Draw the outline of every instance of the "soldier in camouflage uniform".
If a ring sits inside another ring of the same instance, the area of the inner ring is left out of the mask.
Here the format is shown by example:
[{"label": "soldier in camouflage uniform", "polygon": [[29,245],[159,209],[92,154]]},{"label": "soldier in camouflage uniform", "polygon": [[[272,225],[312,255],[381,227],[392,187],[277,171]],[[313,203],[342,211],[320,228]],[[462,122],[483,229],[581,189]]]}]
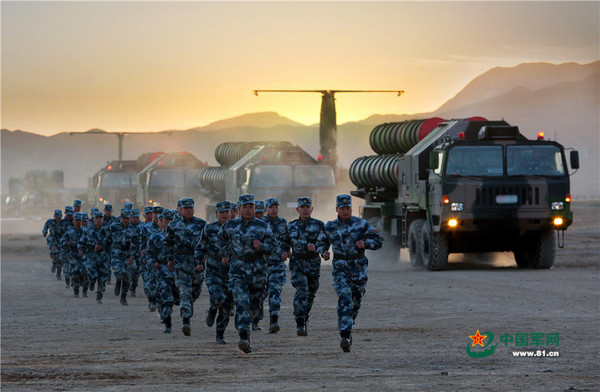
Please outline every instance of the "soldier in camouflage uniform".
[{"label": "soldier in camouflage uniform", "polygon": [[46,221],[43,228],[42,233],[46,240],[47,245],[50,252],[51,261],[52,263],[51,272],[56,274],[57,279],[60,280],[60,271],[57,271],[57,266],[60,262],[59,258],[58,249],[55,244],[54,241],[55,236],[58,234],[58,226],[62,218],[62,210],[55,210],[53,218]]},{"label": "soldier in camouflage uniform", "polygon": [[338,315],[338,326],[341,338],[340,346],[344,352],[349,352],[352,344],[351,334],[353,325],[359,311],[366,288],[368,260],[365,256],[365,249],[378,250],[383,244],[383,239],[379,232],[364,219],[352,216],[352,204],[350,195],[338,195],[336,201],[336,210],[338,218],[326,224],[317,244],[317,250],[326,261],[330,259],[329,246],[333,247],[333,283],[338,299],[337,311]]},{"label": "soldier in camouflage uniform", "polygon": [[195,249],[195,257],[197,265],[205,265],[206,277],[205,276],[206,284],[210,297],[210,307],[207,312],[206,323],[209,327],[213,327],[216,317],[216,340],[218,344],[226,344],[224,337],[224,333],[228,324],[233,303],[232,293],[229,289],[229,266],[221,263],[221,257],[217,246],[219,229],[230,219],[230,203],[226,201],[221,201],[216,204],[216,211],[217,221],[206,225],[198,242]]},{"label": "soldier in camouflage uniform", "polygon": [[170,222],[172,222],[175,216],[175,211],[166,209],[159,215],[159,224],[160,230],[151,234],[148,241],[147,252],[148,262],[157,273],[157,296],[161,321],[164,325],[164,333],[171,333],[172,325],[172,313],[174,301],[179,298],[179,293],[175,283],[175,273],[168,268],[168,262],[171,256],[166,253],[166,247],[164,241],[166,234],[166,228]]},{"label": "soldier in camouflage uniform", "polygon": [[276,246],[271,229],[265,222],[255,218],[255,206],[254,195],[241,195],[240,200],[240,206],[241,218],[227,221],[218,234],[218,247],[224,264],[229,264],[230,268],[229,274],[230,286],[236,306],[236,325],[240,338],[238,345],[239,349],[246,353],[251,353],[250,340],[250,322],[259,312],[262,295],[267,279],[267,264],[265,258],[275,250]]},{"label": "soldier in camouflage uniform", "polygon": [[288,236],[284,241],[288,243],[292,250],[289,266],[291,274],[291,282],[296,291],[294,297],[294,314],[297,326],[297,336],[306,336],[308,332],[307,324],[316,293],[319,287],[321,260],[316,248],[317,241],[324,228],[324,223],[311,217],[313,210],[311,197],[300,197],[297,201],[297,210],[299,214],[299,218],[291,222],[288,226]]},{"label": "soldier in camouflage uniform", "polygon": [[60,241],[62,237],[68,230],[74,226],[73,219],[73,215],[74,211],[72,206],[65,206],[65,217],[59,224],[59,238],[58,236],[57,241],[59,252],[59,257],[61,261],[62,268],[65,281],[65,288],[70,288],[71,281],[70,280],[71,276],[70,272],[68,255],[63,247],[60,246]]},{"label": "soldier in camouflage uniform", "polygon": [[[112,204],[106,204],[104,207],[104,213],[103,226],[107,228],[119,221],[119,218],[113,216],[113,208]],[[109,270],[109,276],[107,284],[111,284],[112,268],[111,253],[110,248],[106,249],[108,256],[107,263],[107,267]],[[106,233],[106,229],[102,232]]]},{"label": "soldier in camouflage uniform", "polygon": [[263,218],[265,215],[265,202],[261,200],[256,200],[255,205],[255,217],[259,219]]},{"label": "soldier in camouflage uniform", "polygon": [[73,203],[73,209],[74,213],[81,212],[82,201],[78,199],[75,199]]},{"label": "soldier in camouflage uniform", "polygon": [[[130,286],[130,297],[136,297],[136,289],[138,285],[140,273],[141,257],[141,249],[138,241],[137,251],[139,252],[136,253],[132,263],[128,265],[128,273],[131,279]],[[132,209],[131,226],[137,231],[138,239],[139,241],[139,238],[143,224],[140,220],[140,209]]]},{"label": "soldier in camouflage uniform", "polygon": [[87,212],[83,212],[81,213],[82,219],[82,228],[85,230],[88,226],[89,218]]},{"label": "soldier in camouflage uniform", "polygon": [[111,260],[116,280],[114,292],[116,296],[120,296],[120,303],[124,306],[128,305],[126,298],[130,283],[130,277],[128,273],[128,265],[132,264],[136,254],[139,241],[137,230],[130,225],[130,210],[121,209],[121,222],[108,226],[107,233],[104,240],[105,246],[110,247],[111,255]]},{"label": "soldier in camouflage uniform", "polygon": [[[260,331],[263,329],[259,325],[260,320],[264,319],[264,301],[267,296],[268,285],[268,281],[267,281],[263,290],[262,294],[262,298],[260,304],[260,309],[257,315],[252,321],[252,331]],[[262,219],[265,215],[265,202],[261,200],[255,200],[255,217],[258,219]]]},{"label": "soldier in camouflage uniform", "polygon": [[158,302],[157,295],[157,271],[149,264],[147,254],[147,243],[152,234],[156,233],[160,230],[159,223],[159,215],[163,213],[164,209],[162,206],[145,207],[152,210],[151,221],[145,223],[141,228],[139,234],[139,247],[142,260],[141,261],[140,272],[143,280],[144,292],[148,300],[148,309],[151,311],[156,311]]},{"label": "soldier in camouflage uniform", "polygon": [[87,297],[88,286],[87,273],[83,264],[83,255],[80,256],[78,249],[78,243],[84,232],[81,226],[82,220],[82,213],[78,212],[74,212],[74,223],[73,227],[69,228],[65,234],[61,237],[61,246],[64,251],[65,257],[69,264],[71,279],[71,284],[73,288],[74,297],[79,297],[79,291],[80,285],[83,289],[83,297]]},{"label": "soldier in camouflage uniform", "polygon": [[92,216],[92,220],[93,224],[88,226],[78,243],[79,256],[84,258],[84,263],[88,276],[89,282],[89,290],[93,291],[97,282],[97,294],[96,299],[97,303],[102,303],[102,299],[106,282],[110,273],[107,267],[107,263],[108,255],[102,239],[105,235],[101,231],[107,230],[102,226],[103,220],[103,214],[99,211],[95,211]]},{"label": "soldier in camouflage uniform", "polygon": [[167,252],[172,258],[169,262],[169,269],[175,272],[176,276],[176,283],[180,296],[180,314],[183,321],[182,330],[185,336],[190,336],[191,332],[190,320],[193,315],[193,304],[200,295],[204,278],[204,273],[201,265],[197,265],[194,258],[195,246],[199,240],[206,223],[203,219],[194,216],[194,200],[190,198],[185,198],[181,200],[182,214],[181,218],[170,223],[167,227],[167,233],[165,241]]},{"label": "soldier in camouflage uniform", "polygon": [[236,219],[239,213],[237,203],[231,202],[230,202],[230,208],[231,215],[230,219]]},{"label": "soldier in camouflage uniform", "polygon": [[288,244],[284,241],[288,236],[288,225],[285,219],[278,216],[279,210],[279,202],[277,198],[268,198],[265,203],[267,214],[261,219],[271,227],[277,247],[271,255],[266,257],[268,268],[268,291],[270,322],[269,333],[277,333],[280,329],[278,322],[278,318],[281,305],[281,295],[282,289],[286,281],[285,260],[290,249]]}]

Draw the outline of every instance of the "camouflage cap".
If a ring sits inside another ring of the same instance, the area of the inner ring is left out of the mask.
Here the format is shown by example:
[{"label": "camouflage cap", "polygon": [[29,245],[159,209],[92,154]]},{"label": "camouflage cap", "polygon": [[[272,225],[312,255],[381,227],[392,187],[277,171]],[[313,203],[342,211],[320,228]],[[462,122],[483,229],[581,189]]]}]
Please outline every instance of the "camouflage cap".
[{"label": "camouflage cap", "polygon": [[75,199],[73,203],[73,207],[81,207],[82,203],[82,201],[78,199]]},{"label": "camouflage cap", "polygon": [[54,217],[62,217],[62,211],[60,210],[54,210]]},{"label": "camouflage cap", "polygon": [[238,204],[234,202],[228,202],[230,207],[230,210],[234,211],[233,210],[237,211],[238,209]]},{"label": "camouflage cap", "polygon": [[134,217],[138,217],[139,219],[140,215],[140,210],[138,209],[134,209],[132,210],[131,211],[131,216]]},{"label": "camouflage cap", "polygon": [[107,204],[104,206],[104,210],[107,211],[111,211],[113,210],[113,206],[111,204]]},{"label": "camouflage cap", "polygon": [[246,204],[255,204],[255,198],[253,194],[247,194],[239,196],[238,205],[239,206]]},{"label": "camouflage cap", "polygon": [[184,199],[181,199],[177,201],[177,207],[181,207],[182,205],[182,200]]},{"label": "camouflage cap", "polygon": [[346,194],[341,194],[343,195],[338,195],[336,199],[336,207],[340,208],[341,207],[348,207],[352,206],[352,201],[351,196]]},{"label": "camouflage cap", "polygon": [[121,218],[131,218],[131,210],[127,209],[121,209],[120,214]]},{"label": "camouflage cap", "polygon": [[72,206],[66,206],[65,209],[65,214],[68,215],[72,215],[74,212],[74,210]]},{"label": "camouflage cap", "polygon": [[255,202],[256,208],[256,212],[264,212],[265,210],[265,202],[260,200],[256,200]]},{"label": "camouflage cap", "polygon": [[229,211],[230,209],[230,203],[226,201],[221,201],[216,204],[216,212],[220,212]]},{"label": "camouflage cap", "polygon": [[133,203],[129,202],[125,202],[127,203],[124,203],[124,209],[133,209]]},{"label": "camouflage cap", "polygon": [[148,206],[144,207],[144,211],[143,209],[144,214],[152,213],[154,208],[154,207],[151,206]]},{"label": "camouflage cap", "polygon": [[153,212],[155,213],[159,213],[159,214],[163,212],[164,211],[164,207],[160,206],[154,206],[153,208]]},{"label": "camouflage cap", "polygon": [[101,217],[103,217],[104,216],[102,212],[100,211],[94,211],[92,214],[92,218]]},{"label": "camouflage cap", "polygon": [[274,205],[278,205],[280,204],[278,199],[274,197],[273,198],[269,198],[265,200],[265,206],[268,208]]},{"label": "camouflage cap", "polygon": [[194,199],[190,198],[183,198],[185,199],[181,199],[181,207],[183,208],[190,207],[194,207],[195,201],[194,203]]},{"label": "camouflage cap", "polygon": [[303,206],[312,206],[312,199],[309,197],[301,197],[297,199],[297,204],[298,208],[299,208]]},{"label": "camouflage cap", "polygon": [[98,212],[100,210],[97,208],[92,208],[90,209],[90,213],[92,216],[94,212]]},{"label": "camouflage cap", "polygon": [[82,212],[81,215],[82,213],[81,217],[82,215],[82,220],[83,222],[87,222],[89,219],[88,220],[88,216],[87,212]]},{"label": "camouflage cap", "polygon": [[173,220],[175,217],[175,210],[165,209],[164,210],[160,215],[159,213],[159,219],[162,220],[166,219],[169,220]]},{"label": "camouflage cap", "polygon": [[77,212],[73,214],[73,219],[76,220],[82,220],[82,214],[81,212]]}]

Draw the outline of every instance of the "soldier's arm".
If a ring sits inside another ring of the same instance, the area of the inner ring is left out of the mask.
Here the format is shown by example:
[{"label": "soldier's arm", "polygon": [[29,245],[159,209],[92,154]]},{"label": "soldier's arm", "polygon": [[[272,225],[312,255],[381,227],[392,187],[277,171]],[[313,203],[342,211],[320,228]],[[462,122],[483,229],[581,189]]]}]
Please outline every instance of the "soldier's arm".
[{"label": "soldier's arm", "polygon": [[290,243],[290,237],[289,233],[288,224],[285,224],[283,227],[282,233],[279,239],[280,240],[279,245],[277,252],[278,255],[282,255],[284,253],[289,253],[291,248]]},{"label": "soldier's arm", "polygon": [[322,231],[320,233],[317,240],[317,243],[315,244],[317,248],[317,252],[322,256],[324,256],[324,253],[329,251],[331,244],[330,240],[327,233],[327,227],[324,227]]},{"label": "soldier's arm", "polygon": [[263,238],[260,242],[260,246],[258,249],[258,251],[265,255],[269,255],[273,253],[273,252],[277,250],[277,242],[275,237],[269,225],[267,225]]},{"label": "soldier's arm", "polygon": [[47,237],[46,236],[48,232],[49,226],[49,221],[46,221],[45,223],[42,231],[43,237]]},{"label": "soldier's arm", "polygon": [[366,230],[364,234],[364,238],[363,240],[365,244],[365,249],[376,250],[381,248],[383,244],[383,237],[379,231],[370,225],[371,224],[366,223]]},{"label": "soldier's arm", "polygon": [[231,255],[230,244],[230,240],[229,235],[226,229],[227,223],[220,228],[220,229],[217,235],[217,241],[216,245],[217,251],[220,254],[221,258],[229,259]]},{"label": "soldier's arm", "polygon": [[166,229],[166,235],[164,241],[165,253],[167,256],[168,260],[172,261],[173,259],[174,250],[175,244],[175,234],[171,224],[174,222],[170,222]]}]

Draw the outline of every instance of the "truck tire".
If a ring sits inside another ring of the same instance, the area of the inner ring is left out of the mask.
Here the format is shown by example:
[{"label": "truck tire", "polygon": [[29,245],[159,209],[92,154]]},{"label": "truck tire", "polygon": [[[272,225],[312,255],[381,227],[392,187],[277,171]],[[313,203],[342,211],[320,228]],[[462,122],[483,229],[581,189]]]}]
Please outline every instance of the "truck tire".
[{"label": "truck tire", "polygon": [[412,222],[409,228],[408,237],[408,249],[410,260],[411,265],[416,268],[423,266],[422,251],[422,232],[425,220],[421,219],[417,219]]},{"label": "truck tire", "polygon": [[556,249],[556,239],[553,231],[547,231],[523,241],[522,242],[518,249],[513,252],[518,267],[521,268],[533,267],[535,269],[548,269],[553,267]]},{"label": "truck tire", "polygon": [[443,270],[447,267],[448,259],[448,240],[443,234],[431,232],[429,225],[425,224],[423,226],[421,238],[421,255],[422,261],[426,268],[431,271],[438,271]]}]

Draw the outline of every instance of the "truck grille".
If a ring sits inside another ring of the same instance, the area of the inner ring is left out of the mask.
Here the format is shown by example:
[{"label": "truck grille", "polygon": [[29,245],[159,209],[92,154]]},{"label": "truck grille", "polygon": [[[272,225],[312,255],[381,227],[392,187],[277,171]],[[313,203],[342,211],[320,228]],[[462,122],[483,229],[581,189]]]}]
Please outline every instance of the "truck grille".
[{"label": "truck grille", "polygon": [[517,205],[539,205],[540,193],[539,187],[531,187],[527,186],[515,187],[506,187],[500,186],[498,187],[483,187],[475,189],[475,206],[493,206],[498,205],[496,202],[496,196],[501,195],[517,195],[518,200]]}]

